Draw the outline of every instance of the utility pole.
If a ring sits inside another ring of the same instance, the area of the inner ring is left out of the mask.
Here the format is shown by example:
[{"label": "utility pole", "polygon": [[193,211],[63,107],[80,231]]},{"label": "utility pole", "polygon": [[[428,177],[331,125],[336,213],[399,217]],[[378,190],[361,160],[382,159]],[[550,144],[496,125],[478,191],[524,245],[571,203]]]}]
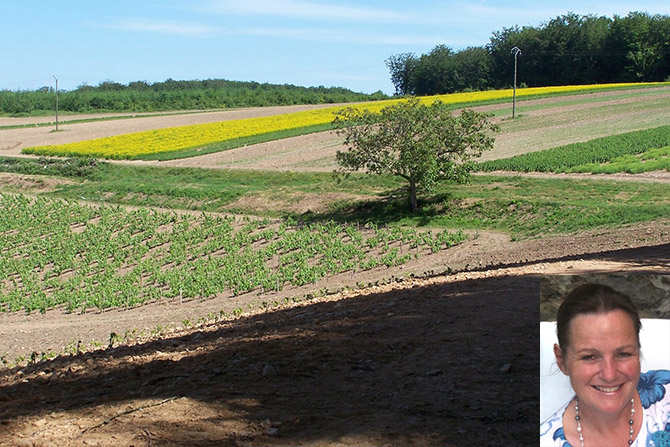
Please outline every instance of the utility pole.
[{"label": "utility pole", "polygon": [[58,80],[53,74],[52,76],[55,80],[56,84],[55,91],[56,97],[55,116],[55,130],[58,131]]},{"label": "utility pole", "polygon": [[521,54],[521,50],[516,46],[512,48],[511,53],[514,54],[514,79],[513,102],[513,119],[515,118],[516,114],[516,98],[517,76],[517,59],[519,54]]}]

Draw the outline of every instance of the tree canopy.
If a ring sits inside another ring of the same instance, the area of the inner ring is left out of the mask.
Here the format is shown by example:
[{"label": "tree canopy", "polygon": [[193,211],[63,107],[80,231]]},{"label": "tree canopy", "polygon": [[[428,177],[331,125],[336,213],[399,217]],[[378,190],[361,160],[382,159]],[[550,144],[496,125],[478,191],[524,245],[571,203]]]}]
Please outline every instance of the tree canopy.
[{"label": "tree canopy", "polygon": [[[139,112],[245,107],[353,102],[386,99],[387,95],[381,92],[370,94],[359,93],[339,87],[304,87],[286,84],[281,85],[253,82],[232,81],[221,79],[193,80],[180,81],[169,79],[163,82],[134,81],[126,85],[109,80],[101,82],[98,86],[81,85],[74,90],[59,90],[59,109],[68,112],[96,112],[100,111]],[[35,91],[15,91],[0,90],[0,114],[11,114],[32,113],[38,111],[53,110],[55,98],[53,88],[45,87]]]},{"label": "tree canopy", "polygon": [[414,97],[382,109],[380,113],[373,113],[366,109],[349,107],[337,113],[334,122],[338,127],[338,132],[345,136],[346,151],[338,151],[336,157],[342,174],[360,170],[376,174],[392,174],[407,181],[409,202],[413,212],[418,209],[417,194],[419,190],[431,191],[437,181],[446,180],[463,182],[468,179],[471,168],[470,160],[493,147],[493,134],[499,127],[492,123],[489,115],[466,109],[458,116],[454,116],[449,106],[437,100],[428,106]]},{"label": "tree canopy", "polygon": [[670,79],[670,16],[633,12],[624,17],[615,16],[611,18],[570,13],[552,19],[538,27],[527,26],[521,27],[515,26],[494,32],[487,45],[455,51],[444,45],[438,45],[428,53],[417,57],[413,52],[390,56],[386,61],[396,93],[406,95],[425,95],[451,93],[459,91],[509,87],[512,83],[514,66],[510,50],[516,46],[522,50],[518,68],[519,81],[528,86],[570,85],[620,82],[659,81]]}]

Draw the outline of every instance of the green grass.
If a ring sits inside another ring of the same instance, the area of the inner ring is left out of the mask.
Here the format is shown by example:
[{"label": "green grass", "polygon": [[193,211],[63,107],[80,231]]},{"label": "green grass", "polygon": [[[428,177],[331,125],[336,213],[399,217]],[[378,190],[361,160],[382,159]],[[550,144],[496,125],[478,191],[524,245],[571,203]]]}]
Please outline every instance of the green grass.
[{"label": "green grass", "polygon": [[[336,181],[331,173],[264,172],[209,169],[171,168],[119,165],[105,162],[85,163],[77,159],[18,159],[2,158],[0,162],[0,171],[27,174],[40,174],[45,173],[77,180],[83,178],[88,180],[60,185],[48,195],[70,199],[143,206],[206,211],[232,211],[258,215],[257,209],[241,206],[231,210],[230,205],[244,197],[269,196],[273,194],[318,194],[326,192],[345,193],[355,190],[361,194],[374,195],[389,188],[397,187],[397,180],[387,177],[378,178],[362,175],[353,175],[349,178]],[[278,216],[284,213],[280,209],[270,215]]]},{"label": "green grass", "polygon": [[[272,217],[289,217],[300,220],[350,222],[453,228],[501,230],[519,238],[630,224],[668,218],[670,214],[670,184],[660,183],[583,179],[545,179],[488,175],[474,175],[468,185],[440,184],[434,194],[421,196],[421,210],[414,214],[409,211],[403,182],[393,177],[360,174],[338,181],[329,173],[270,172],[144,167],[99,163],[92,168],[85,164],[86,175],[68,171],[63,174],[76,181],[57,186],[43,195],[104,203],[206,211],[233,212]],[[283,208],[278,197],[300,197],[310,195],[327,203],[329,211],[304,215],[292,213]],[[254,207],[259,201],[267,204],[280,203],[276,208]],[[0,163],[0,169],[6,170],[7,163]],[[326,194],[333,194],[334,198],[326,199]]]},{"label": "green grass", "polygon": [[518,239],[550,234],[564,234],[582,230],[617,226],[668,218],[670,214],[670,185],[662,183],[637,182],[601,180],[549,179],[485,175],[475,175],[467,185],[442,184],[432,196],[423,196],[420,213],[412,214],[408,212],[405,198],[400,191],[384,200],[372,202],[341,203],[325,218],[422,226],[426,225],[443,228],[482,229],[503,231]]}]

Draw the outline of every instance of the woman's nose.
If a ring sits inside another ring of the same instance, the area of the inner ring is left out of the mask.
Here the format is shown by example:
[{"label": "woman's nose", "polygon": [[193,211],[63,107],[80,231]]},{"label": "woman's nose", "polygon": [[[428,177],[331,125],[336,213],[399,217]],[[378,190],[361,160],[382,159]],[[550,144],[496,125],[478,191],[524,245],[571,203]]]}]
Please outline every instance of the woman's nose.
[{"label": "woman's nose", "polygon": [[617,375],[616,366],[614,359],[610,358],[604,358],[601,364],[601,369],[600,374],[603,379],[607,381],[611,381],[615,380]]}]

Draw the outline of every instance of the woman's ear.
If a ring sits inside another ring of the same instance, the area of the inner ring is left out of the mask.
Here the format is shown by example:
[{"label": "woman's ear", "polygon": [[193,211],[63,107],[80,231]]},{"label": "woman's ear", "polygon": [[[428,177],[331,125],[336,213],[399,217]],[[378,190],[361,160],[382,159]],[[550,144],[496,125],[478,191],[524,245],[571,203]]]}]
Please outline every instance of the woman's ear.
[{"label": "woman's ear", "polygon": [[558,344],[554,344],[554,353],[558,367],[563,373],[563,374],[567,375],[567,371],[564,358],[563,353],[559,345]]}]

